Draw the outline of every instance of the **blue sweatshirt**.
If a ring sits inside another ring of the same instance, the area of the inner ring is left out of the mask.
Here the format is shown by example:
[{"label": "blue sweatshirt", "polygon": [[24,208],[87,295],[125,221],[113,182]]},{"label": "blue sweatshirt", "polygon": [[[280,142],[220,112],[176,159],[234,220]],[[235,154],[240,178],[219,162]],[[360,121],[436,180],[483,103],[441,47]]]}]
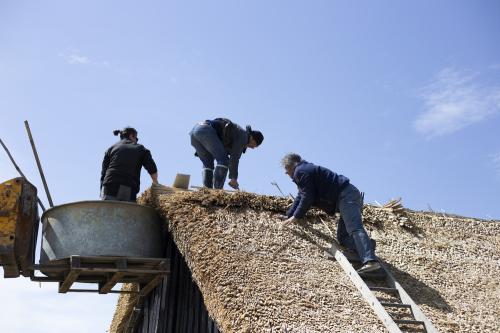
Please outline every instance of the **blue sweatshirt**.
[{"label": "blue sweatshirt", "polygon": [[298,193],[291,208],[287,212],[288,217],[293,216],[297,218],[303,218],[311,207],[314,206],[323,210],[329,214],[335,213],[337,200],[341,191],[349,184],[349,179],[326,168],[312,164],[306,161],[301,161],[294,170],[293,181],[298,185]]},{"label": "blue sweatshirt", "polygon": [[215,118],[217,119],[207,121],[216,131],[223,144],[227,154],[230,156],[229,165],[229,179],[238,179],[238,168],[241,155],[246,152],[246,146],[249,140],[249,135],[247,131],[235,123],[225,118]]}]

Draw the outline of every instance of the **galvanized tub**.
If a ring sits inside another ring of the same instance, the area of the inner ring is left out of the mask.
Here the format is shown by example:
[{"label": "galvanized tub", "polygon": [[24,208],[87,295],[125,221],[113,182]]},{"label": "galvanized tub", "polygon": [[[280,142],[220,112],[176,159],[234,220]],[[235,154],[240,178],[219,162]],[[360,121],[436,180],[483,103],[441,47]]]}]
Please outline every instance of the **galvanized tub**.
[{"label": "galvanized tub", "polygon": [[72,255],[87,256],[114,256],[156,258],[164,257],[164,233],[161,220],[154,209],[133,203],[117,201],[80,201],[61,205],[50,208],[42,215],[43,227],[40,260],[41,265],[54,260],[67,258]]}]

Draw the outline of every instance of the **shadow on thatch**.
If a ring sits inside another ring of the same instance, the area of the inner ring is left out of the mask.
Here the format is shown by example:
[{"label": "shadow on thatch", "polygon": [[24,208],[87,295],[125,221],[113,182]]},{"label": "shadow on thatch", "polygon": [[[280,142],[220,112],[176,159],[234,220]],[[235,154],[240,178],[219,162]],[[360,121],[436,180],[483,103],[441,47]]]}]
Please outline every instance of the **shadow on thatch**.
[{"label": "shadow on thatch", "polygon": [[415,302],[418,305],[424,304],[447,313],[453,312],[450,306],[437,290],[427,285],[409,274],[386,262],[383,263],[391,272],[395,277],[396,280],[402,285],[405,290]]},{"label": "shadow on thatch", "polygon": [[[393,274],[398,281],[417,304],[424,304],[447,313],[452,312],[451,308],[449,305],[437,290],[431,287],[409,274],[386,262],[383,262],[386,266]],[[321,252],[327,250],[318,240],[322,240],[330,244],[333,240],[331,236],[322,232],[321,230],[315,229],[310,223],[302,223],[299,229],[293,229],[292,232],[295,236],[304,240],[318,248]]]}]

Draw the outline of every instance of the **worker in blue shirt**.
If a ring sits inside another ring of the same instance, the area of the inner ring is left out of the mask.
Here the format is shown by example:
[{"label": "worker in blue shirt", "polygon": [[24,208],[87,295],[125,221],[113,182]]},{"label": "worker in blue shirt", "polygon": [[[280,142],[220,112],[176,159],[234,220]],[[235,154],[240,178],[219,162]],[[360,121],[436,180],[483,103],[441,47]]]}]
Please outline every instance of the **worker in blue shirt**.
[{"label": "worker in blue shirt", "polygon": [[[196,124],[190,133],[191,144],[196,150],[195,155],[199,157],[203,164],[203,170],[202,175],[203,181],[203,185],[208,188],[222,189],[228,172],[230,180],[228,185],[235,189],[239,189],[238,176],[238,167],[240,158],[247,148],[253,149],[257,147],[262,143],[264,138],[261,132],[253,130],[249,125],[244,129],[230,120],[225,118],[217,118],[213,120],[206,120]],[[217,162],[217,166],[214,169],[214,158]]]},{"label": "worker in blue shirt", "polygon": [[337,238],[340,244],[347,248],[346,256],[351,259],[357,258],[362,263],[362,267],[358,270],[358,274],[372,273],[382,268],[375,255],[374,242],[369,237],[362,223],[362,199],[359,190],[351,184],[348,178],[323,167],[315,165],[304,160],[297,154],[291,153],[284,156],[282,164],[288,174],[297,185],[299,191],[291,207],[287,212],[287,219],[284,224],[288,225],[297,222],[304,217],[309,209],[314,206],[323,210],[330,215],[340,211],[340,217],[337,228]]}]

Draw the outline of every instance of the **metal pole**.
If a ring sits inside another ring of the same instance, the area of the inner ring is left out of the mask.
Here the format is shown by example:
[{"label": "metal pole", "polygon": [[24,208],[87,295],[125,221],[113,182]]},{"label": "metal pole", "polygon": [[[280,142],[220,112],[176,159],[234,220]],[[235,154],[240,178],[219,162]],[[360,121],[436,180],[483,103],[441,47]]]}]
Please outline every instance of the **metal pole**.
[{"label": "metal pole", "polygon": [[42,181],[46,192],[50,207],[54,206],[46,181],[41,165],[37,152],[32,136],[29,125],[27,120],[24,121],[29,138],[32,148],[37,164]]},{"label": "metal pole", "polygon": [[[8,149],[1,139],[0,138],[0,143],[3,147],[11,161],[15,168],[21,176],[22,177],[25,179],[27,179],[13,158]],[[38,196],[37,195],[37,199],[38,203],[42,209],[43,213],[46,210],[42,202]]]}]

